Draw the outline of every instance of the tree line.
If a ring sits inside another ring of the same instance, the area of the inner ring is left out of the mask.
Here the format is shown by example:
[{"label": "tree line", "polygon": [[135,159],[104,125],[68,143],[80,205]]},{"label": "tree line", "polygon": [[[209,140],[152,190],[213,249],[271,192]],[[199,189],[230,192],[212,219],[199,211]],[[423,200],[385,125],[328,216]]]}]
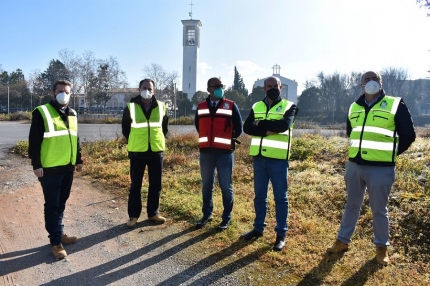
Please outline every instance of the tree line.
[{"label": "tree line", "polygon": [[[127,80],[126,75],[115,58],[111,56],[106,59],[97,59],[92,51],[87,51],[80,55],[75,55],[74,51],[63,50],[59,52],[59,59],[52,59],[45,71],[34,71],[26,80],[22,71],[18,69],[9,73],[0,69],[0,97],[0,108],[4,113],[7,102],[7,96],[6,85],[9,85],[10,108],[17,110],[30,110],[36,106],[50,101],[53,84],[59,79],[67,79],[73,83],[71,107],[81,106],[75,102],[74,95],[79,94],[83,95],[84,107],[104,107],[113,95],[112,90],[127,88]],[[307,120],[322,124],[328,124],[344,122],[350,105],[362,92],[360,85],[362,72],[354,71],[348,74],[326,74],[322,71],[316,74],[316,78],[304,84],[305,89],[298,97],[297,104],[300,110],[300,117]],[[390,67],[381,71],[383,87],[387,94],[403,97],[413,115],[430,112],[430,105],[422,103],[430,103],[430,80],[424,79],[410,80],[407,70]],[[170,110],[177,110],[179,116],[193,114],[192,108],[205,99],[208,95],[207,91],[198,91],[190,98],[175,87],[179,77],[176,71],[171,72],[164,70],[162,66],[153,63],[144,67],[143,71],[146,77],[153,79],[156,84],[156,97],[168,103]],[[235,66],[233,84],[226,88],[225,97],[235,101],[241,110],[249,110],[255,102],[263,99],[266,96],[262,87],[256,87],[249,93],[237,68]]]}]

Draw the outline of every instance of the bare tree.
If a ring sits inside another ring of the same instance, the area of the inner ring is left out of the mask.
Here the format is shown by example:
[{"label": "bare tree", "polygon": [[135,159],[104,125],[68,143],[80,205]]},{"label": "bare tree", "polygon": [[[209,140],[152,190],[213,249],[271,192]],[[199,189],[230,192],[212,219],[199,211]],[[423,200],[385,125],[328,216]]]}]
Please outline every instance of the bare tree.
[{"label": "bare tree", "polygon": [[89,87],[90,81],[95,76],[97,67],[97,61],[92,51],[85,51],[82,56],[81,60],[79,64],[79,70],[80,82],[83,88],[84,94],[84,107],[88,107],[87,98],[86,98]]},{"label": "bare tree", "polygon": [[173,100],[173,96],[174,96],[172,88],[168,89],[169,94],[163,94],[166,88],[173,83],[175,83],[178,77],[178,73],[176,71],[170,72],[165,71],[162,66],[155,63],[152,64],[144,68],[145,77],[152,79],[155,83],[156,91],[155,95],[157,99],[169,100]]},{"label": "bare tree", "polygon": [[74,54],[74,51],[70,51],[66,49],[64,49],[59,52],[59,56],[61,60],[66,67],[69,72],[69,77],[72,84],[72,91],[71,89],[72,97],[72,105],[74,109],[75,107],[76,102],[75,98],[76,94],[77,94],[82,90],[82,86],[80,83],[80,65],[82,60],[81,60],[80,56]]},{"label": "bare tree", "polygon": [[[420,5],[419,6],[424,8],[430,10],[430,0],[416,0],[416,3]],[[429,16],[430,16],[430,13],[426,14]]]}]

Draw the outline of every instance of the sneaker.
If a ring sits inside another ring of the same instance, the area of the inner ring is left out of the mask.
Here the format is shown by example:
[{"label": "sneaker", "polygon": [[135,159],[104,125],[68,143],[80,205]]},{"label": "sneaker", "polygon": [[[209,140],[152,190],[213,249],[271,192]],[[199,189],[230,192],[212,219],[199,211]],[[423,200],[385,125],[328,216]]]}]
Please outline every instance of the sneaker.
[{"label": "sneaker", "polygon": [[212,216],[208,216],[210,217],[204,217],[199,221],[196,223],[196,228],[199,229],[204,227],[208,222],[212,221],[213,217],[212,219]]},{"label": "sneaker", "polygon": [[127,227],[129,228],[133,228],[136,224],[138,220],[138,218],[136,218],[130,217],[128,222],[127,223]]},{"label": "sneaker", "polygon": [[67,236],[66,234],[62,234],[61,239],[61,243],[65,245],[67,245],[75,243],[77,241],[77,237],[71,236]]},{"label": "sneaker", "polygon": [[157,215],[147,218],[152,221],[153,221],[158,224],[162,224],[166,222],[166,219],[163,217],[157,214]]},{"label": "sneaker", "polygon": [[276,242],[275,242],[273,250],[276,251],[281,251],[285,246],[285,236],[283,236],[277,235],[276,238]]},{"label": "sneaker", "polygon": [[62,244],[58,244],[53,246],[52,249],[53,254],[56,259],[62,259],[66,257],[67,255],[67,254]]},{"label": "sneaker", "polygon": [[337,239],[336,240],[333,245],[329,248],[327,248],[327,252],[331,253],[335,253],[344,252],[348,250],[348,244],[346,244]]},{"label": "sneaker", "polygon": [[259,232],[254,229],[246,233],[241,235],[241,238],[247,241],[255,239],[255,240],[264,235],[262,234],[264,233]]},{"label": "sneaker", "polygon": [[218,227],[219,230],[223,230],[227,229],[230,223],[230,220],[223,220]]},{"label": "sneaker", "polygon": [[384,266],[388,265],[389,261],[388,250],[387,252],[387,247],[377,247],[376,250],[376,255],[377,263]]}]

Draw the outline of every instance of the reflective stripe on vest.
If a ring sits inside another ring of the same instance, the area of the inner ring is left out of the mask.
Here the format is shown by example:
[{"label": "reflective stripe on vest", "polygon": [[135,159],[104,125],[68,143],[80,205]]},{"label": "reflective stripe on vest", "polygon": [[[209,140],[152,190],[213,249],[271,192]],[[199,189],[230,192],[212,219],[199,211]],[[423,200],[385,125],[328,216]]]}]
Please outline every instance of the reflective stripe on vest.
[{"label": "reflective stripe on vest", "polygon": [[[252,136],[249,154],[253,156],[260,154],[265,157],[279,159],[288,159],[290,156],[290,147],[292,127],[284,132],[263,137],[257,136]],[[267,105],[262,101],[255,103],[252,108],[254,112],[254,120],[281,120],[284,116],[285,112],[292,107],[293,103],[288,101],[289,100],[282,99],[279,103],[267,110]]]},{"label": "reflective stripe on vest", "polygon": [[355,158],[359,152],[362,159],[375,162],[395,162],[397,155],[399,137],[395,130],[396,128],[394,118],[402,98],[385,95],[382,100],[371,107],[367,114],[364,107],[354,102],[350,107],[348,117],[351,125],[350,144],[348,154],[350,158]]},{"label": "reflective stripe on vest", "polygon": [[230,150],[232,147],[233,125],[232,118],[234,102],[223,98],[213,117],[211,117],[209,107],[206,100],[198,104],[197,109],[199,132],[199,148],[207,148],[212,147]]},{"label": "reflective stripe on vest", "polygon": [[152,110],[148,121],[140,105],[133,103],[127,103],[130,112],[131,128],[128,143],[128,151],[133,152],[145,152],[149,150],[149,146],[151,146],[151,150],[155,152],[160,152],[165,150],[165,139],[162,128],[162,121],[166,113],[166,109],[164,103],[157,100],[158,106]]},{"label": "reflective stripe on vest", "polygon": [[[70,164],[75,165],[76,163],[77,149],[77,116],[68,116],[69,129],[66,125],[56,109],[51,104],[47,104],[37,107],[43,118],[45,127],[44,138],[42,142],[40,156],[42,167],[46,168],[62,166]],[[69,108],[70,112],[76,114],[76,113],[73,109]]]}]

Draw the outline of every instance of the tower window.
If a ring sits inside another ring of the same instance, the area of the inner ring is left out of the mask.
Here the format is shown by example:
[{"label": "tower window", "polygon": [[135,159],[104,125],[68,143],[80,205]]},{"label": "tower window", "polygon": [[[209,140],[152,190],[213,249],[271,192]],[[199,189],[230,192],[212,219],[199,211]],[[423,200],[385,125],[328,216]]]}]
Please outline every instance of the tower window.
[{"label": "tower window", "polygon": [[186,45],[189,46],[195,46],[196,44],[196,36],[195,27],[193,26],[186,26]]}]

